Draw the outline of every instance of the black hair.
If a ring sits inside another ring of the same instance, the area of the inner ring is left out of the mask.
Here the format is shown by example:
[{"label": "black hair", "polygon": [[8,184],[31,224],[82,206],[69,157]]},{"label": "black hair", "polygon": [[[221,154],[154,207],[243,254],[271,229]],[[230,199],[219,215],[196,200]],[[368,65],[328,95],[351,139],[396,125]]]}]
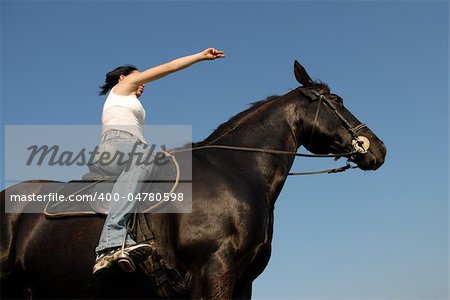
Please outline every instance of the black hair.
[{"label": "black hair", "polygon": [[120,76],[123,75],[127,76],[128,75],[134,71],[139,69],[133,65],[124,65],[118,67],[111,71],[106,74],[105,83],[101,86],[100,87],[99,95],[104,95],[108,93],[119,81]]}]

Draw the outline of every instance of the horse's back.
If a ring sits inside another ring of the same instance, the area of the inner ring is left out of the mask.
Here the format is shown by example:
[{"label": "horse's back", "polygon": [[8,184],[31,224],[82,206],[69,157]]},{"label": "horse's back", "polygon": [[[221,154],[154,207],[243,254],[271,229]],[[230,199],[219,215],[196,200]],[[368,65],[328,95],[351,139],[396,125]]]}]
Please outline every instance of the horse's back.
[{"label": "horse's back", "polygon": [[17,232],[19,224],[19,220],[22,216],[22,212],[25,208],[27,202],[21,202],[15,203],[14,212],[16,213],[6,213],[6,194],[19,194],[32,193],[33,191],[26,190],[26,183],[20,183],[10,187],[6,190],[1,191],[0,198],[1,229],[0,242],[1,253],[0,256],[1,278],[4,279],[13,271],[15,263],[15,242],[17,239]]},{"label": "horse's back", "polygon": [[[49,192],[45,190],[45,184],[41,181],[29,181],[12,186],[1,192],[0,198],[1,204],[1,255],[0,259],[2,287],[2,298],[20,297],[24,295],[22,289],[26,289],[29,274],[64,274],[63,270],[74,269],[78,268],[83,256],[91,255],[90,263],[94,258],[93,246],[95,248],[96,236],[89,241],[90,231],[86,226],[86,218],[78,218],[55,220],[48,220],[43,213],[24,213],[30,202],[16,202],[14,208],[14,213],[6,213],[5,208],[6,196],[12,194],[28,195]],[[46,280],[46,276],[37,276],[37,285]],[[85,275],[90,275],[91,266],[86,266]],[[98,220],[97,231],[101,229],[102,221]],[[92,253],[84,254],[83,248],[89,249]],[[68,255],[73,255],[73,259],[62,259]],[[93,230],[95,236],[99,234]]]},{"label": "horse's back", "polygon": [[[0,257],[0,276],[2,289],[1,290],[1,299],[20,298],[27,298],[26,290],[23,284],[24,280],[24,273],[18,260],[17,245],[20,222],[27,216],[21,212],[25,210],[26,202],[21,202],[15,203],[14,213],[7,213],[6,196],[12,194],[23,194],[37,192],[30,190],[30,186],[27,182],[14,185],[0,192],[0,213],[1,225],[0,246],[1,250]],[[38,183],[36,180],[31,183]]]}]

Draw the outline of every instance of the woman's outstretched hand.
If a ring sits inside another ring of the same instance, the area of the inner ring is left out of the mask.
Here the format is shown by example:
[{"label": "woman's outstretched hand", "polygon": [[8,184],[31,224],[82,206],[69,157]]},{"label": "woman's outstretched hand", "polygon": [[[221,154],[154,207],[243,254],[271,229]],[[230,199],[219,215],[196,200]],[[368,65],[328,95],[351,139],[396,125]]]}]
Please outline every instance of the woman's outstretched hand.
[{"label": "woman's outstretched hand", "polygon": [[208,48],[206,49],[200,53],[202,57],[203,60],[212,60],[220,58],[224,58],[225,56],[223,51],[218,50],[214,48]]}]

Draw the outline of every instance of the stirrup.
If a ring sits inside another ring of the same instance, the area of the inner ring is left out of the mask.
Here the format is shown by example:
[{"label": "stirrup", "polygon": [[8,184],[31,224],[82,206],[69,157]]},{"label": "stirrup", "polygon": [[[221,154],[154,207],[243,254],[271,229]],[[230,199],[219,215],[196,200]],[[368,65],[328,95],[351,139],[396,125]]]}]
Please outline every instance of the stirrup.
[{"label": "stirrup", "polygon": [[118,254],[116,261],[118,265],[123,271],[128,273],[133,272],[137,270],[137,265],[147,259],[152,255],[154,251],[151,245],[145,243],[141,243],[125,247],[122,244],[122,248]]},{"label": "stirrup", "polygon": [[133,261],[127,253],[122,252],[119,256],[117,260],[118,265],[122,270],[123,271],[129,273],[136,271],[136,267]]}]

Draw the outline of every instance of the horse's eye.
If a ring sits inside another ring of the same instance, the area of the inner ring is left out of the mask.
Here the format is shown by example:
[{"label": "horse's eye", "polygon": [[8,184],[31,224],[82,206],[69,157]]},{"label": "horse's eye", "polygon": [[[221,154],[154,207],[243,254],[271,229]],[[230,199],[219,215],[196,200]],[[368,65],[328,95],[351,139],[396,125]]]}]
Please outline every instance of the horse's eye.
[{"label": "horse's eye", "polygon": [[343,106],[343,100],[339,97],[335,95],[331,95],[330,97],[332,101],[333,101],[339,105],[339,106]]}]

